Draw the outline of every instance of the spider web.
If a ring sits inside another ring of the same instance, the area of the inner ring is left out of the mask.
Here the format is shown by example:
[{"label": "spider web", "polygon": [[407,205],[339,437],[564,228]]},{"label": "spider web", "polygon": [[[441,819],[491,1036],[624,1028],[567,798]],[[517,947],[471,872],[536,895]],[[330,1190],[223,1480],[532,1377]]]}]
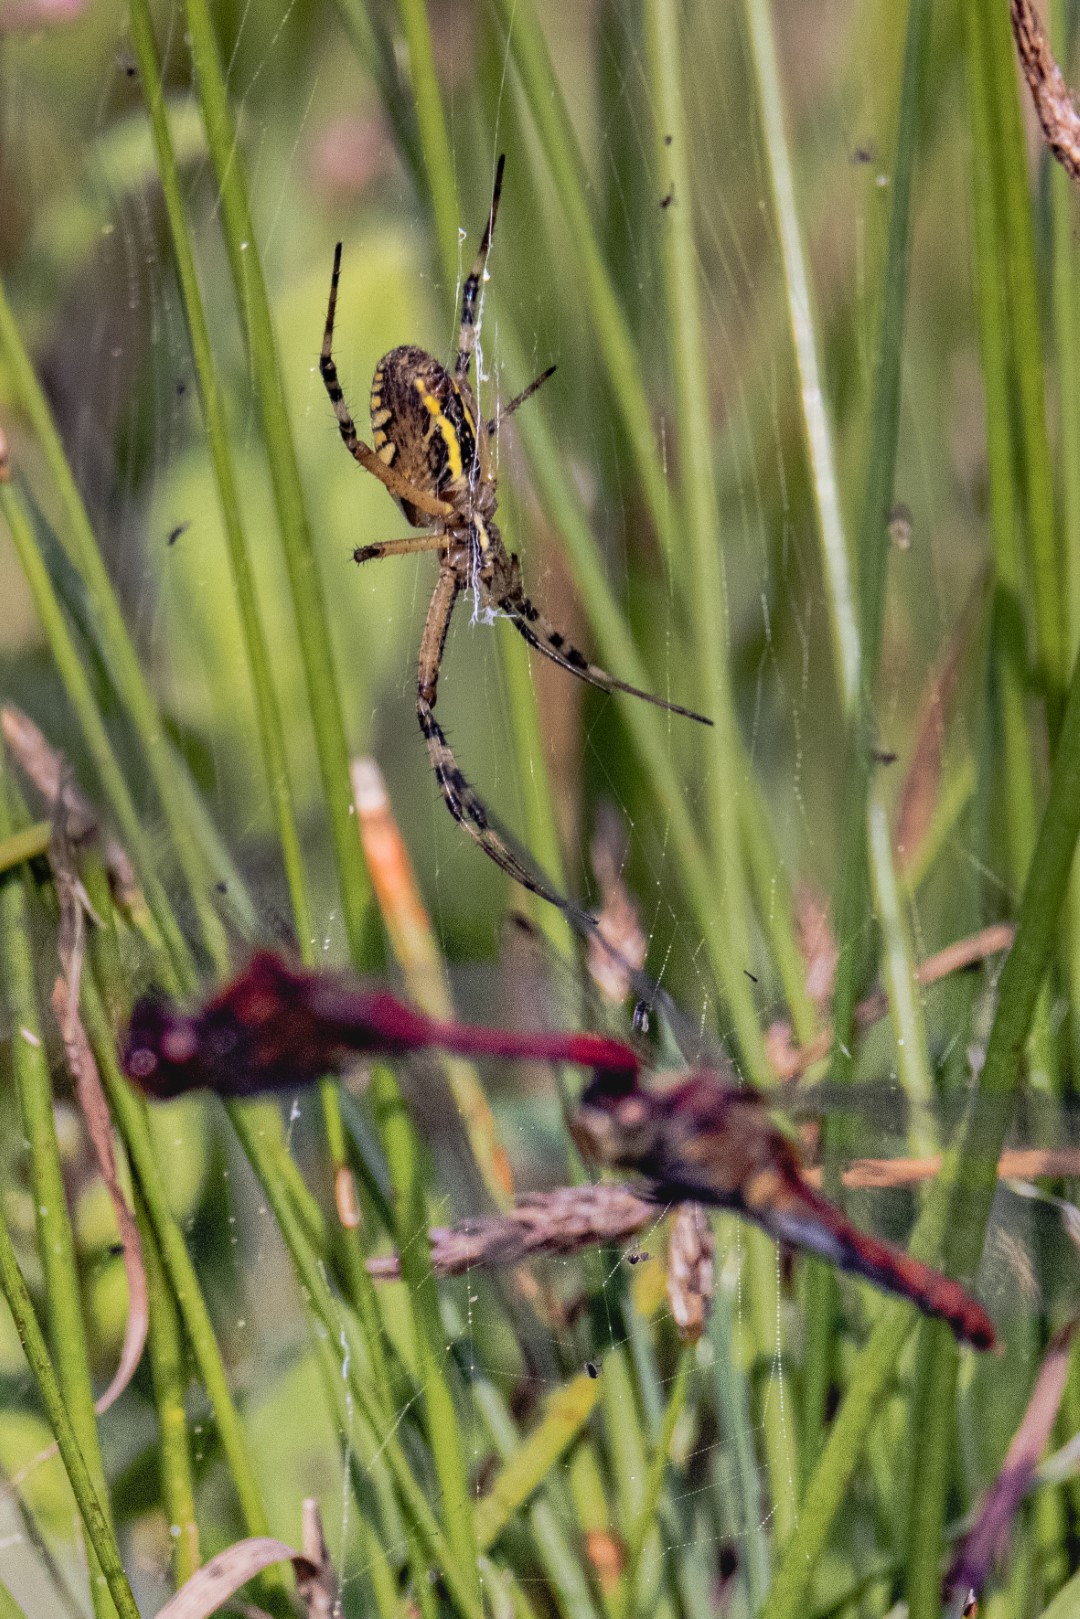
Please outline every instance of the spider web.
[{"label": "spider web", "polygon": [[[249,938],[288,939],[289,914],[209,456],[122,7],[3,0],[5,278],[155,690],[223,845],[253,897],[252,919],[221,902],[238,956]],[[627,9],[540,9],[564,99],[587,159],[596,226],[632,334],[670,488],[681,474],[659,253],[665,214],[694,206],[707,385],[727,600],[718,607],[741,741],[771,818],[777,903],[795,880],[836,892],[842,739],[827,607],[751,59],[734,12],[687,7],[686,104],[694,198],[663,192],[648,49]],[[414,718],[416,654],[434,575],[430,556],[353,568],[352,548],[406,531],[393,502],[344,454],[316,367],[334,239],[346,240],[335,355],[361,433],[374,362],[399,342],[453,354],[458,293],[436,275],[421,212],[373,90],[326,2],[230,10],[228,79],[268,282],[350,746],[379,760],[453,977],[460,1015],[497,1023],[529,997],[499,963],[505,911],[523,900],[453,823],[438,795]],[[487,413],[553,362],[559,372],[536,401],[594,531],[606,575],[658,693],[708,708],[689,646],[688,572],[658,550],[557,193],[545,177],[510,56],[486,13],[457,3],[432,13],[461,197],[463,273],[481,232],[496,153],[508,150],[507,178],[476,356]],[[162,1125],[163,1168],[189,1233],[246,1410],[275,1532],[294,1540],[301,1496],[321,1496],[349,1612],[366,1611],[372,1562],[361,1519],[374,1506],[379,1457],[348,1395],[347,1342],[314,1341],[275,1224],[238,1149],[214,1112],[190,1104]],[[650,968],[715,1041],[731,1033],[704,942],[682,893],[670,828],[641,783],[623,696],[601,697],[529,653],[506,626],[459,602],[448,642],[437,708],[468,779],[522,840],[549,805],[569,891],[591,893],[588,841],[600,802],[614,802],[627,835],[626,875],[650,942]],[[947,155],[956,114],[946,106],[915,241],[898,487],[912,516],[911,547],[894,558],[878,709],[883,747],[909,756],[927,675],[954,627],[982,560],[982,411],[962,239],[968,210]],[[886,228],[900,27],[889,6],[854,15],[838,5],[777,12],[787,118],[843,487],[858,490],[875,325],[870,296]],[[639,1434],[656,1437],[673,1374],[667,1306],[607,1251],[539,1267],[552,1309],[516,1302],[488,1278],[445,1284],[447,1355],[463,1399],[468,1460],[480,1484],[490,1475],[499,1424],[524,1423],[588,1361],[605,1383],[601,1406],[634,1401]],[[746,1612],[741,1570],[773,1526],[753,1495],[775,1410],[790,1441],[779,1322],[764,1397],[741,1412],[752,1471],[732,1435],[725,1375],[753,1353],[740,1273],[746,1238],[726,1219],[720,1228],[718,1313],[697,1357],[698,1391],[675,1428],[673,1475],[643,1554],[643,1591],[658,1592],[662,1555],[683,1584],[659,1603],[670,1614],[721,1588]],[[182,19],[163,10],[172,111],[262,608],[287,735],[322,955],[337,964],[347,957],[293,618],[248,366],[235,319],[214,182],[187,82]],[[534,601],[584,650],[596,648],[553,513],[541,501],[514,428],[498,444],[500,515]],[[2,548],[4,689],[65,749],[86,787],[94,778],[12,552]],[[485,1074],[520,1187],[558,1183],[569,1169],[554,1080],[531,1069]],[[478,1185],[433,1067],[421,1067],[409,1089],[436,1160],[433,1222],[468,1213]],[[941,873],[915,901],[919,941],[937,942],[951,887],[991,882],[956,820]],[[52,1591],[17,1522],[2,1521],[0,1575],[37,1612]],[[701,821],[709,798],[691,725],[673,717],[663,727],[671,763]],[[578,1536],[600,1487],[575,1463],[547,1499],[562,1536]],[[2,419],[47,525],[60,522],[41,456],[1,393]],[[316,1107],[305,1099],[288,1116],[289,1141],[305,1177],[326,1188]],[[784,1014],[785,997],[761,933],[744,943],[763,1025]],[[582,1016],[579,987],[555,990],[545,975],[532,1016]],[[116,1442],[118,1471],[151,1432],[145,1389]],[[603,1533],[640,1503],[644,1480],[617,1474],[620,1456]],[[139,1577],[147,1604],[162,1594],[168,1543],[158,1534]],[[958,769],[973,743],[959,704],[946,739],[946,766]],[[423,1384],[400,1401],[396,1430],[416,1438]],[[867,1064],[888,1080],[896,1067],[886,1037],[868,1044]],[[0,1461],[15,1466],[17,1416],[0,1415]],[[941,1065],[966,1061],[949,1043],[942,1012],[930,1035]],[[106,1346],[119,1318],[115,1296],[94,1326]],[[393,1333],[407,1333],[400,1287],[386,1309]],[[214,1458],[213,1428],[195,1396],[197,1435]],[[350,1102],[349,1123],[371,1143],[371,1118]],[[80,1578],[71,1542],[57,1537],[68,1578]],[[396,1568],[409,1550],[390,1537],[381,1549]],[[3,1372],[24,1377],[9,1333]],[[537,1600],[553,1603],[552,1584],[532,1572]],[[223,1485],[206,1491],[231,1522]],[[659,1233],[640,1239],[659,1265]],[[55,1531],[56,1504],[37,1505]]]}]

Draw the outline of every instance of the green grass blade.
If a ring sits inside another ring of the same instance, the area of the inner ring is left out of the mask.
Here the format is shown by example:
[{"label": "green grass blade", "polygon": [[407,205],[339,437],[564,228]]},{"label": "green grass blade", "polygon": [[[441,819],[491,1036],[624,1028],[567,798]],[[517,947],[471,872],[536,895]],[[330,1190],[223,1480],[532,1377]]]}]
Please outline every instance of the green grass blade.
[{"label": "green grass blade", "polygon": [[[82,1290],[58,1144],[49,1063],[40,1020],[31,947],[31,918],[24,874],[0,885],[0,946],[6,1002],[12,1028],[19,1032],[12,1042],[12,1063],[29,1162],[29,1173],[43,1274],[48,1337],[55,1348],[57,1373],[76,1436],[103,1511],[112,1529],[110,1506],[96,1420],[86,1332],[82,1312]],[[104,1619],[115,1611],[88,1538],[91,1597],[95,1614]],[[0,834],[10,834],[12,823],[10,784],[0,779]]]},{"label": "green grass blade", "polygon": [[626,1565],[615,1610],[628,1618],[636,1612],[638,1576],[647,1539],[653,1529],[669,1461],[671,1445],[676,1423],[684,1410],[694,1358],[693,1346],[682,1346],[674,1377],[649,1465],[641,1507],[627,1537]]},{"label": "green grass blade", "polygon": [[453,152],[446,123],[435,67],[435,59],[425,0],[397,0],[408,52],[409,69],[414,95],[414,110],[419,127],[423,164],[422,175],[430,196],[435,236],[447,288],[455,287],[459,277],[459,229],[460,213],[452,160]]},{"label": "green grass blade", "polygon": [[298,940],[304,960],[313,960],[314,936],[312,913],[292,794],[283,725],[272,678],[270,652],[257,598],[230,446],[225,401],[215,363],[169,125],[148,0],[134,0],[129,13],[132,42],[151,125],[190,343],[217,487],[235,593],[254,695],[268,789],[274,808]]},{"label": "green grass blade", "polygon": [[372,1074],[372,1101],[385,1145],[396,1197],[396,1241],[415,1331],[427,1435],[440,1486],[442,1514],[447,1540],[457,1563],[461,1583],[469,1590],[470,1600],[481,1601],[476,1579],[478,1543],[461,1427],[446,1371],[445,1334],[441,1323],[427,1237],[427,1199],[423,1175],[424,1160],[396,1080],[385,1065],[379,1063]]},{"label": "green grass blade", "polygon": [[538,19],[529,0],[494,0],[514,66],[518,71],[561,206],[567,218],[579,272],[579,278],[609,380],[612,402],[622,419],[651,517],[666,555],[673,561],[674,536],[669,494],[653,430],[652,415],[630,329],[606,268],[587,192],[584,165]]},{"label": "green grass blade", "polygon": [[1027,587],[1030,591],[1038,665],[1045,687],[1053,742],[1069,670],[1066,591],[1061,586],[1067,575],[1057,527],[1053,474],[1046,418],[1046,363],[1042,324],[1043,281],[1036,254],[1027,144],[1022,121],[1013,37],[1005,8],[986,8],[977,19],[983,35],[984,63],[993,110],[988,146],[975,160],[995,165],[1002,219],[1000,250],[1008,288],[1009,331],[1019,447],[1023,460],[1024,531]]},{"label": "green grass blade", "polygon": [[148,1286],[149,1312],[148,1355],[160,1432],[162,1497],[173,1543],[173,1576],[178,1589],[199,1567],[199,1540],[195,1498],[195,1484],[185,1403],[186,1380],[180,1317],[164,1270],[144,1199],[137,1198],[136,1206]]},{"label": "green grass blade", "polygon": [[525,1440],[505,1458],[504,1464],[476,1510],[476,1535],[481,1550],[490,1549],[514,1515],[540,1485],[565,1451],[577,1439],[601,1397],[598,1382],[582,1372],[546,1399],[538,1421]]},{"label": "green grass blade", "polygon": [[119,1551],[105,1511],[84,1458],[31,1299],[19,1266],[6,1220],[0,1212],[0,1289],[4,1294],[29,1365],[35,1379],[92,1548],[119,1619],[141,1619],[121,1562]]},{"label": "green grass blade", "polygon": [[222,228],[254,380],[257,404],[295,612],[298,641],[341,892],[346,934],[355,965],[364,965],[363,919],[369,890],[353,819],[348,771],[348,750],[321,583],[285,398],[270,307],[245,182],[239,137],[227,96],[210,9],[205,0],[188,0],[185,10],[198,91],[212,164],[220,187]]},{"label": "green grass blade", "polygon": [[25,862],[39,858],[47,853],[51,837],[52,827],[50,822],[44,821],[8,833],[0,839],[0,873],[4,873]]},{"label": "green grass blade", "polygon": [[157,873],[159,865],[116,758],[94,694],[42,558],[22,494],[16,483],[0,483],[0,511],[5,519],[42,626],[95,767],[125,843],[138,872],[153,916],[167,945],[169,957],[181,982],[190,983],[192,976],[191,957]]},{"label": "green grass blade", "polygon": [[814,491],[836,677],[845,710],[858,701],[862,668],[862,652],[857,600],[842,511],[830,420],[825,406],[826,392],[818,350],[817,326],[800,226],[794,179],[785,124],[778,63],[769,8],[762,0],[744,0],[744,11],[756,79],[757,100],[772,190],[773,212],[780,240],[789,320],[799,377],[802,415]]},{"label": "green grass blade", "polygon": [[[678,204],[661,211],[663,288],[672,346],[680,475],[679,525],[689,540],[693,640],[698,662],[697,688],[715,726],[702,740],[708,776],[709,833],[707,841],[714,887],[728,933],[727,956],[733,964],[746,956],[750,931],[749,904],[740,848],[739,799],[742,761],[728,667],[728,607],[713,463],[710,399],[702,355],[705,351],[690,163],[691,147],[682,80],[684,37],[675,0],[654,0],[645,8],[650,85],[655,106],[655,143],[664,191],[678,198]],[[765,1081],[766,1069],[749,982],[741,970],[727,971],[722,983],[739,1031],[748,1038],[743,1054],[756,1080]]]},{"label": "green grass blade", "polygon": [[[133,645],[47,401],[30,362],[3,287],[0,282],[0,354],[11,375],[17,400],[31,422],[58,494],[65,519],[67,551],[87,591],[97,629],[108,649],[109,665],[138,738],[148,774],[154,786],[208,949],[225,957],[225,935],[210,899],[211,877],[191,830],[187,809],[190,786],[185,773],[178,773],[168,738]],[[156,912],[159,926],[176,957],[176,927]]]},{"label": "green grass blade", "polygon": [[[383,1412],[377,1397],[351,1355],[348,1368],[349,1386],[358,1407],[375,1432],[391,1470],[404,1507],[424,1547],[425,1554],[441,1572],[451,1599],[464,1619],[483,1619],[482,1607],[476,1589],[476,1560],[463,1567],[429,1504],[396,1433],[398,1419]],[[264,1190],[314,1312],[336,1344],[343,1338],[343,1312],[330,1291],[323,1261],[311,1245],[296,1216],[294,1205],[282,1183],[274,1156],[264,1149],[261,1128],[251,1107],[232,1109],[235,1127]],[[471,1531],[472,1503],[468,1505]]]},{"label": "green grass blade", "polygon": [[[150,1137],[145,1107],[120,1073],[116,1059],[115,1039],[92,981],[83,980],[83,1008],[88,1033],[109,1099],[110,1109],[123,1138],[139,1193],[146,1204],[164,1265],[204,1387],[211,1403],[220,1439],[248,1534],[258,1536],[270,1533],[261,1489],[242,1424],[230,1391],[226,1371],[207,1305],[182,1233],[170,1209]],[[285,1588],[281,1571],[268,1570],[264,1577]]]},{"label": "green grass blade", "polygon": [[[997,1180],[997,1165],[1020,1082],[1025,1045],[1051,958],[1080,826],[1080,662],[1073,676],[1062,722],[1049,795],[1020,908],[1016,939],[1002,969],[998,1004],[963,1148],[945,1252],[945,1267],[953,1274],[972,1275],[977,1269]],[[938,1560],[929,1552],[920,1559],[911,1579],[921,1575],[920,1586],[909,1586],[911,1601],[918,1601],[920,1615],[932,1612],[931,1580]],[[957,1357],[942,1346],[937,1373],[945,1392],[933,1394],[936,1408],[953,1395]],[[921,1443],[915,1456],[925,1468],[939,1466],[933,1453],[948,1437],[937,1434],[935,1444]],[[933,1549],[939,1550],[943,1532],[939,1529]]]}]

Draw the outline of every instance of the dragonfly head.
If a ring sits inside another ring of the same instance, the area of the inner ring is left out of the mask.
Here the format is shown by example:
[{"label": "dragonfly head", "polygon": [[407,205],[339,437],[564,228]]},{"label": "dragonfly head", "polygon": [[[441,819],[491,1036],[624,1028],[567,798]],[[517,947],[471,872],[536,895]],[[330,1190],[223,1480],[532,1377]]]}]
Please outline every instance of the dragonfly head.
[{"label": "dragonfly head", "polygon": [[125,1073],[144,1092],[161,1099],[172,1097],[192,1087],[191,1068],[199,1053],[199,1039],[194,1020],[181,1012],[162,994],[150,994],[140,999],[134,1009],[128,1034],[122,1053],[122,1062]]},{"label": "dragonfly head", "polygon": [[638,1087],[634,1075],[615,1073],[598,1073],[583,1093],[577,1110],[570,1122],[571,1133],[584,1156],[594,1162],[611,1166],[634,1167],[648,1157],[656,1139],[657,1119],[655,1103],[648,1093]]}]

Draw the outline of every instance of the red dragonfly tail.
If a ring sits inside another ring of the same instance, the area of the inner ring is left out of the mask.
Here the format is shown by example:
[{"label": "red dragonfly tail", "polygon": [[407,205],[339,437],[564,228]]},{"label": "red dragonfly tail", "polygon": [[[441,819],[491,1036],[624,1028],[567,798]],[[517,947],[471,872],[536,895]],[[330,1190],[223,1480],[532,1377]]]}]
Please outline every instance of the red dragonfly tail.
[{"label": "red dragonfly tail", "polygon": [[859,1275],[880,1288],[911,1300],[924,1314],[945,1320],[959,1339],[983,1350],[992,1348],[996,1341],[994,1327],[986,1311],[958,1282],[931,1268],[896,1246],[859,1231],[835,1205],[802,1182],[797,1187],[787,1184],[784,1194],[760,1209],[746,1211],[775,1238],[813,1253],[847,1271]]}]

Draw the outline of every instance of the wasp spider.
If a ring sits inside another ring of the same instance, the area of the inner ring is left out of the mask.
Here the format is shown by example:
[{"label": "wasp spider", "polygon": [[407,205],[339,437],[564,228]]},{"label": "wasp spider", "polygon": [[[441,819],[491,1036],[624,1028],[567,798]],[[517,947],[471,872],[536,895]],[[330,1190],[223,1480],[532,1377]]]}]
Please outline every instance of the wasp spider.
[{"label": "wasp spider", "polygon": [[320,369],[346,447],[357,462],[386,486],[411,526],[424,533],[356,548],[357,564],[388,556],[435,550],[441,562],[420,645],[417,712],[434,772],[450,812],[496,864],[528,889],[557,904],[563,904],[514,851],[464,777],[434,713],[442,657],[453,609],[461,591],[474,590],[480,609],[505,615],[528,644],[564,669],[606,692],[618,690],[709,725],[705,717],[626,684],[589,661],[533,604],[524,592],[518,556],[507,553],[494,518],[498,499],[492,445],[499,428],[554,372],[550,367],[490,420],[482,416],[469,374],[476,340],[478,306],[499,203],[505,158],[499,156],[489,217],[476,260],[464,285],[457,353],[452,374],[421,348],[407,344],[391,351],[377,363],[371,387],[370,406],[374,449],[360,439],[342,391],[331,351],[341,262],[341,243],[335,251]]}]

